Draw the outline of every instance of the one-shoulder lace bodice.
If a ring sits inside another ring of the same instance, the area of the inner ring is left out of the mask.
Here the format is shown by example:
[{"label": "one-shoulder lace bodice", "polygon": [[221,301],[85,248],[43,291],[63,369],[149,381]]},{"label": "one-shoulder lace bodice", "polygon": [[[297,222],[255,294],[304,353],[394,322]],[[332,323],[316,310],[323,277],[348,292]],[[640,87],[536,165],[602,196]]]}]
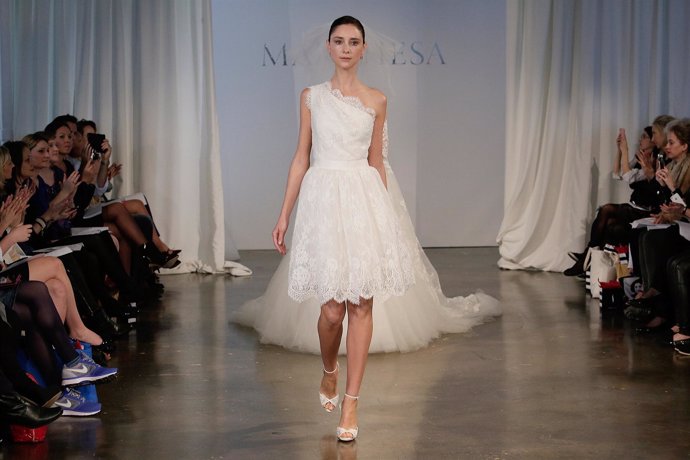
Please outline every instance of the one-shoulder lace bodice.
[{"label": "one-shoulder lace bodice", "polygon": [[329,81],[312,87],[311,86],[307,102],[311,112],[312,136],[312,161],[317,164],[322,160],[331,160],[342,161],[367,159],[372,136],[375,116],[374,110],[364,106],[358,98],[343,96],[339,90],[332,89]]},{"label": "one-shoulder lace bodice", "polygon": [[415,248],[404,241],[394,210],[378,171],[367,163],[376,114],[356,97],[345,97],[327,82],[310,88],[306,102],[311,112],[312,142],[311,163],[301,185],[290,259],[288,293],[291,298],[299,302],[314,296],[323,304],[331,299],[356,303],[363,297],[401,295],[414,281],[411,258]]}]

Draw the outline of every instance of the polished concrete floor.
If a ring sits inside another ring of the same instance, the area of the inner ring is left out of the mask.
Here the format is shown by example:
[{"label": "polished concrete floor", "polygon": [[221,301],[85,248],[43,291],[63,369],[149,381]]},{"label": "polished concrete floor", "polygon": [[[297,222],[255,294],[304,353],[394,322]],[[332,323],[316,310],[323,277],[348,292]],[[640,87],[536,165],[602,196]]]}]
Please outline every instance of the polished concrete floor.
[{"label": "polished concrete floor", "polygon": [[445,291],[450,295],[464,295],[478,288],[503,300],[504,316],[469,333],[444,336],[425,349],[412,353],[371,355],[360,399],[360,437],[352,444],[338,444],[333,433],[339,416],[325,413],[318,404],[319,357],[259,344],[254,331],[228,323],[228,315],[246,300],[261,294],[280,257],[271,251],[244,251],[242,261],[256,271],[250,278],[192,275],[165,276],[166,293],[159,308],[146,312],[137,331],[121,342],[113,364],[121,369],[118,381],[98,387],[104,410],[99,416],[82,419],[64,417],[50,426],[47,442],[33,446],[3,443],[0,458],[223,459],[631,459],[689,458],[690,454],[690,359],[680,358],[648,337],[632,336],[622,319],[600,319],[597,303],[586,298],[581,282],[552,273],[499,271],[496,267],[496,248],[427,250],[438,271]]}]

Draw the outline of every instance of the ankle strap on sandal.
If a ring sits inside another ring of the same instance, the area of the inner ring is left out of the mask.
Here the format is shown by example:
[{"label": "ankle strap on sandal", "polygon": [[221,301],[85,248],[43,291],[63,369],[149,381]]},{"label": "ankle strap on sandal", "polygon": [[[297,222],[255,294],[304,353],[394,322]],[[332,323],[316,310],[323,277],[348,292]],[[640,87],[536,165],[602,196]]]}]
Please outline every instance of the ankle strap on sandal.
[{"label": "ankle strap on sandal", "polygon": [[350,395],[346,393],[345,392],[344,396],[350,398],[354,400],[358,400],[359,398],[359,396],[356,396]]},{"label": "ankle strap on sandal", "polygon": [[323,372],[327,374],[332,374],[339,370],[339,364],[340,363],[336,362],[336,366],[334,370],[330,371],[326,370],[324,366],[323,371]]}]

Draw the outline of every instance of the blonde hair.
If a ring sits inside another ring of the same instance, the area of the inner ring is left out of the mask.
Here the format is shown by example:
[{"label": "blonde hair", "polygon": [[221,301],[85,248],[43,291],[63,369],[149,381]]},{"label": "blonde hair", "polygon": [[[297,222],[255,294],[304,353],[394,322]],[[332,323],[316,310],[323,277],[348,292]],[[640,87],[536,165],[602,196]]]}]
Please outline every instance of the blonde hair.
[{"label": "blonde hair", "polygon": [[4,186],[5,180],[3,176],[2,178],[1,172],[4,167],[8,162],[12,162],[10,154],[8,148],[1,144],[0,149],[0,191],[4,191]]}]

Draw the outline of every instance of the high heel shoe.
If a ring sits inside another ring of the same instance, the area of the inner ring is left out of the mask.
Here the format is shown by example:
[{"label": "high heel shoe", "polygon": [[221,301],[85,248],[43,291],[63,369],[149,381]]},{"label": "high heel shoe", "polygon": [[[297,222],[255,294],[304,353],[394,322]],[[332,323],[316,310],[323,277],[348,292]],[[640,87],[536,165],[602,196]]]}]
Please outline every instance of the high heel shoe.
[{"label": "high heel shoe", "polygon": [[[345,442],[350,442],[355,440],[358,434],[358,427],[346,428],[339,426],[336,429],[336,435],[339,440]],[[343,398],[350,398],[356,401],[359,399],[359,396],[353,396],[345,393]],[[342,410],[342,404],[341,406],[341,412]]]},{"label": "high heel shoe", "polygon": [[[321,405],[327,412],[331,413],[338,405],[339,397],[338,392],[333,398],[329,398],[325,395],[319,392],[319,397]],[[339,370],[339,365],[336,361],[336,366],[334,370],[328,371],[323,367],[323,373],[331,375],[335,373]],[[329,403],[332,405],[332,409],[327,408]]]}]

